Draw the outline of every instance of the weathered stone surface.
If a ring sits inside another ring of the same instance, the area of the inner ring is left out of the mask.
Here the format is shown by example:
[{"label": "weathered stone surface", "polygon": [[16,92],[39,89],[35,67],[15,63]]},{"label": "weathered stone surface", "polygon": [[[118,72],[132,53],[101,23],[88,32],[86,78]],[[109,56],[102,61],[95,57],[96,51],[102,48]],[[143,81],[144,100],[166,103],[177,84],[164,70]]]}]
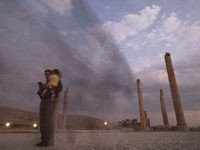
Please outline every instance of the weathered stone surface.
[{"label": "weathered stone surface", "polygon": [[172,62],[171,58],[170,53],[166,52],[165,59],[166,65],[168,76],[170,86],[172,97],[174,107],[176,116],[177,124],[177,130],[180,131],[185,131],[189,130],[186,123],[184,115],[182,106],[180,97],[178,88],[175,75],[174,70],[172,63]]},{"label": "weathered stone surface", "polygon": [[164,126],[169,126],[168,115],[167,116],[167,111],[164,98],[163,90],[161,88],[160,91],[160,97],[161,107],[163,118],[163,122]]},{"label": "weathered stone surface", "polygon": [[64,98],[63,107],[62,120],[62,124],[61,129],[65,130],[66,128],[66,114],[67,110],[68,96],[68,89],[67,87],[64,93]]},{"label": "weathered stone surface", "polygon": [[144,109],[143,102],[142,91],[141,84],[139,79],[137,79],[137,84],[138,98],[139,105],[140,117],[141,125],[142,127],[146,127],[146,122]]}]

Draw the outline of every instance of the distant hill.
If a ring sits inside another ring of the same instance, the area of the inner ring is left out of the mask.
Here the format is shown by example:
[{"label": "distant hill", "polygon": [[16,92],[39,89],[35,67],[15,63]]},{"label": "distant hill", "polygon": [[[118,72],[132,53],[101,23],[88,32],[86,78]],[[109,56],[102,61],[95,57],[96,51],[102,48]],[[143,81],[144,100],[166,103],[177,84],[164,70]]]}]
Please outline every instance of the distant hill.
[{"label": "distant hill", "polygon": [[[0,106],[0,124],[1,126],[7,122],[9,122],[13,124],[20,125],[28,126],[32,126],[33,123],[39,123],[39,114],[35,112],[24,110],[19,109],[15,108],[5,107]],[[66,123],[66,127],[69,129],[102,129],[104,125],[103,126],[104,121],[100,119],[93,118],[88,116],[84,116],[78,115],[68,114],[67,117]],[[59,114],[59,122],[61,122],[61,114]]]},{"label": "distant hill", "polygon": [[68,129],[102,129],[104,126],[104,121],[100,119],[93,118],[88,116],[72,115],[67,115],[66,125]]},{"label": "distant hill", "polygon": [[0,105],[0,122],[1,124],[6,122],[10,122],[14,124],[23,125],[31,125],[35,122],[38,123],[38,119],[39,119],[38,113],[30,111],[22,110],[14,108],[6,107],[1,107]]}]

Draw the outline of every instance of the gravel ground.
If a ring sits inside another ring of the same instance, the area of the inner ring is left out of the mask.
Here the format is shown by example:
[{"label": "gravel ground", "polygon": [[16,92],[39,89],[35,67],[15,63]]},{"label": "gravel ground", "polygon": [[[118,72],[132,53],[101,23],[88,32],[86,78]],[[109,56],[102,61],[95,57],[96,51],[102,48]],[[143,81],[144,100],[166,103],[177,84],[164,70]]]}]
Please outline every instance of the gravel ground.
[{"label": "gravel ground", "polygon": [[35,150],[42,149],[47,150],[45,149],[52,150],[200,150],[200,132],[131,132],[109,131],[102,131],[90,132],[84,131],[86,132],[66,132],[62,133],[60,132],[55,134],[55,146],[51,147],[43,148],[35,147],[35,144],[39,142],[40,137],[40,133],[0,133],[0,150]]}]

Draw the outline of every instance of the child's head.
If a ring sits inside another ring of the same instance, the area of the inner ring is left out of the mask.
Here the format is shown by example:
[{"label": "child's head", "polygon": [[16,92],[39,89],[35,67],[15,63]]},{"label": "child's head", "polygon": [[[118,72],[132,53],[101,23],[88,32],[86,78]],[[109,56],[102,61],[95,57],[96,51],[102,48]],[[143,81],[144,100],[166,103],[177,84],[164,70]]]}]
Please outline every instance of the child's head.
[{"label": "child's head", "polygon": [[58,69],[54,69],[53,71],[52,69],[52,74],[58,75],[60,79],[61,77],[62,79],[62,75]]}]

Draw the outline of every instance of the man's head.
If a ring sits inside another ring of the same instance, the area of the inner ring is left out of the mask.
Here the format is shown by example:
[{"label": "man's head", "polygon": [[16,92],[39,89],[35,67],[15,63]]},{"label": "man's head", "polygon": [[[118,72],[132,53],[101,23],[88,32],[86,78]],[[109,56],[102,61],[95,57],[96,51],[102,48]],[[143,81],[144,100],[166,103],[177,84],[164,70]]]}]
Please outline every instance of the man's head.
[{"label": "man's head", "polygon": [[45,78],[48,80],[52,73],[52,71],[48,69],[44,71]]}]

